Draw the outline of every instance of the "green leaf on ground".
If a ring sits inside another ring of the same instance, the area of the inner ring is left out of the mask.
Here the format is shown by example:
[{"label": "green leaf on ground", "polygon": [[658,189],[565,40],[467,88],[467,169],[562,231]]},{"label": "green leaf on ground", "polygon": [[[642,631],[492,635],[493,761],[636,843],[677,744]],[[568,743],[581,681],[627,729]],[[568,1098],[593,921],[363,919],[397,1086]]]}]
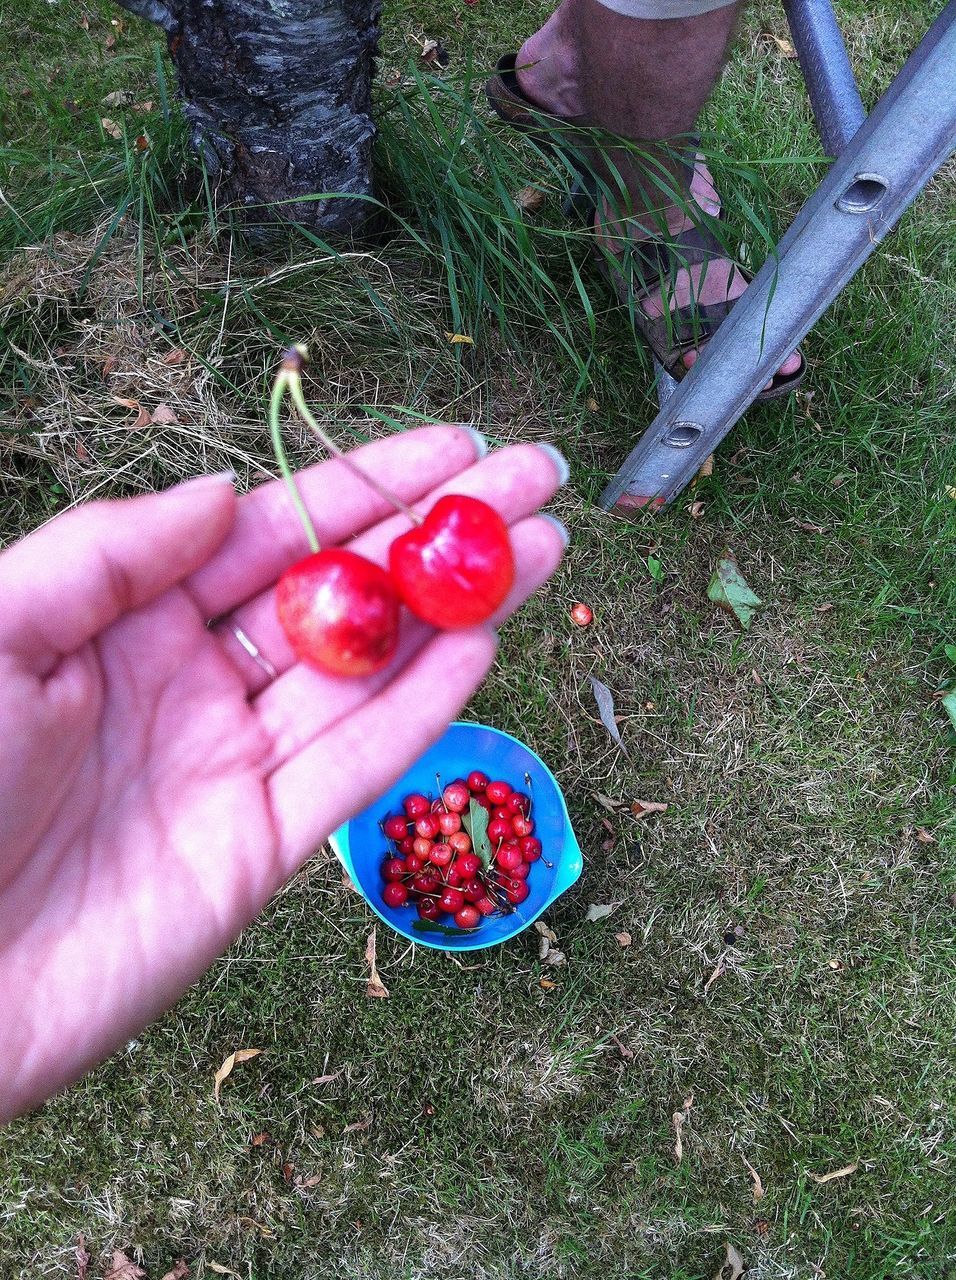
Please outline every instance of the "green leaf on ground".
[{"label": "green leaf on ground", "polygon": [[463,825],[471,839],[474,852],[478,856],[485,871],[489,871],[491,867],[492,855],[492,849],[487,834],[489,819],[488,811],[481,805],[472,799],[469,806],[469,812],[463,816]]},{"label": "green leaf on ground", "polygon": [[955,730],[956,728],[956,688],[946,694],[942,699],[942,704],[946,711]]},{"label": "green leaf on ground", "polygon": [[763,607],[763,601],[753,592],[740,572],[737,561],[726,551],[718,562],[716,569],[708,587],[708,598],[737,619],[742,629],[747,630],[755,613]]},{"label": "green leaf on ground", "polygon": [[956,644],[948,643],[945,646],[945,652],[947,657],[952,663],[956,664]]}]

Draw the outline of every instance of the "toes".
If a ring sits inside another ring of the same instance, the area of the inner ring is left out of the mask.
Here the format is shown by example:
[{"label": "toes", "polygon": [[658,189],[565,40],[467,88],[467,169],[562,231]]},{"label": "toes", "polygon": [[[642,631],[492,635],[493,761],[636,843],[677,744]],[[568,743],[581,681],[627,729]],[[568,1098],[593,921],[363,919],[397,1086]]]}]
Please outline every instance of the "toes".
[{"label": "toes", "polygon": [[[778,375],[786,377],[795,374],[800,368],[802,359],[799,349],[789,355],[783,362],[779,368]],[[685,369],[690,370],[698,360],[700,352],[694,348],[684,352],[681,358]],[[764,391],[771,389],[773,385],[772,379],[763,386]]]}]

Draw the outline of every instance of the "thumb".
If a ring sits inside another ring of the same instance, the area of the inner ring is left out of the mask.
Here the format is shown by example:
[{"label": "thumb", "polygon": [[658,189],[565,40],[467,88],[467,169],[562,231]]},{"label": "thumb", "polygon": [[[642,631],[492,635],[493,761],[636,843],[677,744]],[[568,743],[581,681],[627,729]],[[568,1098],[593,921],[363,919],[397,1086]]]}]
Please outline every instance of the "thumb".
[{"label": "thumb", "polygon": [[5,603],[0,618],[0,646],[17,651],[40,674],[55,661],[78,648],[127,612],[153,600],[202,565],[220,545],[234,523],[236,504],[232,472],[219,475],[203,476],[166,491],[132,499],[91,503],[61,515],[0,556],[0,599]]}]

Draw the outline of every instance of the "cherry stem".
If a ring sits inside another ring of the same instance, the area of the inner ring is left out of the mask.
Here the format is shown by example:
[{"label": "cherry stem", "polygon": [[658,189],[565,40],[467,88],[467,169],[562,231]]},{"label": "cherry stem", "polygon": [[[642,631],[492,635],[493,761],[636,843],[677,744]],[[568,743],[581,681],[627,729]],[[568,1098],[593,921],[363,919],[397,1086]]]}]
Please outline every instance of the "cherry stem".
[{"label": "cherry stem", "polygon": [[300,416],[310,430],[315,434],[326,449],[335,456],[353,473],[385,500],[403,514],[415,525],[423,524],[423,517],[408,506],[405,502],[357,465],[324,430],[317,421],[308,406],[303,393],[299,369],[288,367],[291,362],[287,361],[283,367],[290,396]]},{"label": "cherry stem", "polygon": [[281,407],[290,377],[290,372],[284,364],[274,382],[269,409],[269,423],[273,448],[278,466],[297,515],[305,532],[311,550],[314,554],[320,550],[320,544],[313,524],[298,488],[294,473],[289,464],[282,439],[280,420]]}]

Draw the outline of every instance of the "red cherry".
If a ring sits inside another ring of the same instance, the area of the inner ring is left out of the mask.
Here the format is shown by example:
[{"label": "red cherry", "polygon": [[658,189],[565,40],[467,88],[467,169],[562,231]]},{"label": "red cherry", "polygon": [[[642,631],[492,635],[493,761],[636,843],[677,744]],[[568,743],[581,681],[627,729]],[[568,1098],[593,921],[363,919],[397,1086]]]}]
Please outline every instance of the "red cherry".
[{"label": "red cherry", "polygon": [[406,864],[402,859],[396,858],[389,858],[383,862],[381,869],[381,874],[386,881],[400,881],[407,872]]},{"label": "red cherry", "polygon": [[483,916],[491,916],[497,909],[495,904],[487,895],[475,901],[474,905],[477,911]]},{"label": "red cherry", "polygon": [[470,791],[474,793],[484,792],[489,780],[485,774],[479,771],[473,771],[468,776],[467,781],[467,785]]},{"label": "red cherry", "polygon": [[447,867],[451,862],[454,855],[452,848],[448,844],[442,843],[435,843],[432,847],[429,856],[430,861],[435,865],[439,867]]},{"label": "red cherry", "polygon": [[458,888],[462,886],[465,882],[465,878],[461,874],[454,865],[447,868],[445,875],[445,883],[453,887]]},{"label": "red cherry", "polygon": [[436,921],[441,913],[437,900],[433,898],[424,898],[416,904],[419,917],[425,920]]},{"label": "red cherry", "polygon": [[481,919],[481,915],[477,909],[472,905],[465,905],[455,913],[454,918],[455,924],[462,928],[468,929],[477,927]]},{"label": "red cherry", "polygon": [[533,833],[535,825],[533,820],[519,813],[514,816],[512,820],[512,826],[514,835],[520,839],[529,836]]},{"label": "red cherry", "polygon": [[512,792],[505,803],[511,813],[520,813],[526,816],[530,813],[531,805],[531,800],[529,796],[523,793],[517,792]]},{"label": "red cherry", "polygon": [[425,895],[430,894],[435,894],[439,891],[440,883],[436,875],[424,870],[417,873],[413,878],[410,886],[414,892]]},{"label": "red cherry", "polygon": [[399,816],[392,816],[387,819],[383,825],[384,834],[389,838],[397,842],[402,840],[407,837],[408,831],[408,824],[406,818]]},{"label": "red cherry", "polygon": [[468,834],[462,830],[449,836],[447,842],[456,853],[460,855],[471,851],[472,847],[472,843]]},{"label": "red cherry", "polygon": [[510,823],[513,813],[506,805],[498,805],[492,811],[492,820],[504,820]]},{"label": "red cherry", "polygon": [[409,819],[414,820],[429,812],[431,807],[429,802],[426,797],[418,793],[412,793],[403,800],[403,807]]},{"label": "red cherry", "polygon": [[407,856],[413,852],[414,844],[414,837],[408,836],[397,842],[397,849],[403,856]]},{"label": "red cherry", "polygon": [[410,851],[405,860],[406,872],[411,873],[416,872],[421,870],[425,864],[425,859],[421,857],[413,851]]},{"label": "red cherry", "polygon": [[382,895],[383,902],[388,906],[394,908],[403,906],[408,900],[408,891],[405,885],[400,882],[389,882],[384,889]]},{"label": "red cherry", "polygon": [[484,793],[478,793],[473,797],[476,803],[478,804],[490,813],[494,807],[491,802]]},{"label": "red cherry", "polygon": [[467,880],[472,879],[479,871],[481,867],[481,862],[478,856],[473,853],[464,853],[459,856],[454,864],[459,873]]},{"label": "red cherry", "polygon": [[439,833],[440,828],[438,815],[430,812],[419,816],[415,823],[415,830],[417,835],[433,841]]},{"label": "red cherry", "polygon": [[486,894],[485,888],[480,881],[476,879],[462,885],[462,891],[467,902],[474,904],[481,900]]},{"label": "red cherry", "polygon": [[439,899],[439,903],[441,910],[453,915],[463,907],[465,903],[465,899],[463,894],[458,888],[450,887],[446,887],[441,893]]},{"label": "red cherry", "polygon": [[489,824],[487,830],[487,835],[493,846],[513,836],[514,832],[512,822],[501,819],[494,819]]},{"label": "red cherry", "polygon": [[421,859],[426,860],[430,858],[433,842],[427,838],[419,836],[414,839],[413,846],[413,852],[418,855]]},{"label": "red cherry", "polygon": [[509,783],[502,781],[493,781],[488,784],[485,791],[486,796],[491,803],[496,806],[505,804],[507,800],[512,793],[512,788]]},{"label": "red cherry", "polygon": [[505,844],[498,852],[496,856],[497,865],[504,871],[510,873],[517,867],[523,864],[523,860],[520,851],[515,844]]},{"label": "red cherry", "polygon": [[537,860],[541,857],[542,851],[542,845],[540,840],[533,836],[527,836],[520,840],[520,849],[523,859],[529,863]]},{"label": "red cherry", "polygon": [[379,566],[353,552],[339,548],[328,548],[309,556],[288,568],[280,577],[276,587],[276,605],[281,626],[297,656],[334,675],[365,676],[381,670],[393,657],[398,642],[399,600],[389,575]]},{"label": "red cherry", "polygon": [[588,605],[581,603],[575,603],[572,607],[570,614],[572,621],[577,625],[581,627],[587,627],[593,621],[593,613],[591,609]]},{"label": "red cherry", "polygon": [[504,887],[506,896],[509,902],[513,905],[518,905],[522,902],[529,896],[530,890],[528,885],[525,881],[518,879],[510,879]]},{"label": "red cherry", "polygon": [[461,828],[461,818],[458,812],[447,811],[439,814],[439,826],[441,834],[447,836],[457,833]]},{"label": "red cherry", "polygon": [[514,560],[507,526],[497,512],[483,501],[466,495],[446,495],[435,504],[422,523],[395,539],[390,548],[389,561],[392,578],[400,596],[412,612],[433,626],[448,629],[475,625],[489,618],[504,600],[514,581]]},{"label": "red cherry", "polygon": [[470,794],[466,784],[456,781],[445,787],[442,796],[444,803],[450,811],[460,814],[468,808],[470,801]]},{"label": "red cherry", "polygon": [[530,870],[529,864],[522,860],[514,867],[510,869],[510,874],[512,878],[524,881],[528,878]]}]

